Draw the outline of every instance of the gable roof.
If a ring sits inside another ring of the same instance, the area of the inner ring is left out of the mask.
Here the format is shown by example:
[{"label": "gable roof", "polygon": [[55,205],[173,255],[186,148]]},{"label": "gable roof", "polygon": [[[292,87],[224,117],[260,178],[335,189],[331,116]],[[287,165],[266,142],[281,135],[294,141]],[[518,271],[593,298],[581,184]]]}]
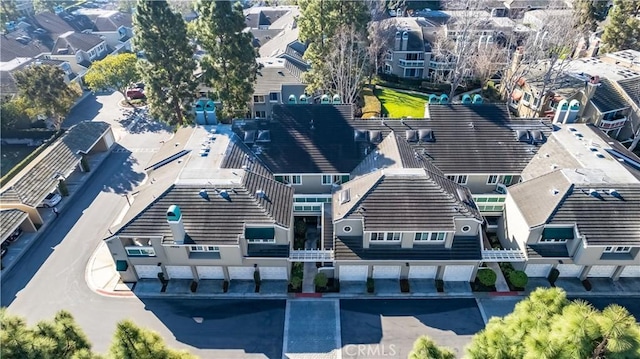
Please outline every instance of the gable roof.
[{"label": "gable roof", "polygon": [[626,100],[614,85],[608,79],[604,78],[600,80],[600,86],[596,90],[591,100],[595,107],[602,113],[618,110],[621,110],[630,107]]},{"label": "gable roof", "polygon": [[631,100],[635,102],[640,107],[640,76],[636,77],[617,81],[619,85],[626,93]]},{"label": "gable roof", "polygon": [[287,59],[269,58],[262,58],[258,60],[262,66],[258,69],[254,89],[254,94],[263,95],[267,95],[271,92],[280,92],[283,84],[297,84],[302,85],[299,76],[294,75],[287,64]]},{"label": "gable roof", "polygon": [[565,195],[569,192],[572,187],[571,182],[563,175],[562,170],[557,170],[538,177],[509,187],[508,195],[512,197],[515,202],[529,227],[534,227],[545,224]]},{"label": "gable roof", "polygon": [[353,119],[350,124],[356,129],[363,131],[381,131],[385,136],[392,131],[407,140],[407,130],[432,130],[433,142],[414,141],[410,143],[411,147],[421,155],[427,158],[445,174],[470,174],[474,173],[519,174],[533,157],[539,145],[516,141],[516,130],[539,130],[546,138],[552,132],[549,119],[512,119],[509,114],[506,105],[488,104],[466,105],[461,104],[441,105],[429,104],[430,119],[384,119],[380,121],[368,119]]},{"label": "gable roof", "polygon": [[101,32],[109,32],[116,31],[122,26],[129,28],[133,27],[132,15],[128,13],[114,11],[110,13],[103,14],[95,18],[93,30]]},{"label": "gable roof", "polygon": [[79,50],[87,52],[105,41],[97,35],[73,32],[67,32],[59,37],[55,43],[52,50],[52,54],[56,54],[60,53],[60,50],[67,49],[69,54],[74,54]]},{"label": "gable roof", "polygon": [[10,209],[6,210],[0,210],[0,238],[3,240],[7,238],[15,229],[17,227],[28,217],[27,213],[20,210],[14,209]]},{"label": "gable roof", "polygon": [[6,63],[16,59],[21,62],[28,58],[32,58],[49,51],[49,48],[37,40],[32,40],[27,43],[22,43],[17,40],[15,36],[11,36],[3,35],[2,37],[0,53],[0,62]]}]

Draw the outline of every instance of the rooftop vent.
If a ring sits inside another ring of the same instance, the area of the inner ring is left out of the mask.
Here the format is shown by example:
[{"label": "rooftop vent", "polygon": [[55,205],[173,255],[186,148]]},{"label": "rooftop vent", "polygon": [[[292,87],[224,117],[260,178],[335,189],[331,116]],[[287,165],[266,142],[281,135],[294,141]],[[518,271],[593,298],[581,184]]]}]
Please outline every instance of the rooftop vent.
[{"label": "rooftop vent", "polygon": [[596,198],[601,198],[601,196],[599,192],[595,189],[589,189],[589,195]]},{"label": "rooftop vent", "polygon": [[539,130],[531,130],[530,133],[534,143],[540,143],[544,142],[544,134]]},{"label": "rooftop vent", "polygon": [[530,135],[528,131],[526,130],[517,130],[516,133],[516,137],[517,141],[521,142],[530,143]]},{"label": "rooftop vent", "polygon": [[368,141],[367,136],[367,131],[358,129],[354,129],[354,138],[355,142],[366,142]]},{"label": "rooftop vent", "polygon": [[406,138],[408,142],[418,142],[418,132],[415,130],[406,130],[405,135],[406,133]]},{"label": "rooftop vent", "polygon": [[219,196],[224,199],[228,201],[231,201],[231,199],[227,191],[223,189],[219,191]]},{"label": "rooftop vent", "polygon": [[382,132],[378,130],[370,130],[369,132],[368,130],[369,136],[369,141],[372,143],[376,144],[381,142],[382,140]]},{"label": "rooftop vent", "polygon": [[199,195],[204,199],[208,201],[210,200],[208,193],[205,188],[204,190],[204,188],[199,191]]},{"label": "rooftop vent", "polygon": [[419,141],[424,142],[435,142],[435,137],[434,139],[433,131],[430,129],[422,129],[418,130],[418,135]]},{"label": "rooftop vent", "polygon": [[244,133],[244,137],[243,142],[247,144],[253,144],[255,141],[256,135],[256,131],[254,130],[249,130]]},{"label": "rooftop vent", "polygon": [[260,189],[256,191],[256,197],[261,198],[266,198],[266,192],[265,194],[264,190]]},{"label": "rooftop vent", "polygon": [[255,142],[271,142],[270,131],[268,130],[259,130]]},{"label": "rooftop vent", "polygon": [[615,189],[609,189],[609,195],[611,195],[611,196],[619,199],[623,199],[622,195]]},{"label": "rooftop vent", "polygon": [[339,192],[339,196],[340,204],[344,204],[349,202],[350,200],[350,189],[346,189]]},{"label": "rooftop vent", "polygon": [[556,196],[557,195],[559,194],[559,190],[554,188],[554,189],[551,190],[552,195]]}]

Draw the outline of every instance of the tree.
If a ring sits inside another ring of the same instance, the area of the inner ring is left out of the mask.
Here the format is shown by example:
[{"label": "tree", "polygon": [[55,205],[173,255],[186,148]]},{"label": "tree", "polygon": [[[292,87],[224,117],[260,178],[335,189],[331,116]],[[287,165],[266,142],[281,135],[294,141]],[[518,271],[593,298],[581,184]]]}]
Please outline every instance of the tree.
[{"label": "tree", "polygon": [[1,2],[0,3],[0,20],[2,24],[12,20],[16,20],[19,16],[19,12],[17,10],[16,4],[15,0],[6,0]]},{"label": "tree", "polygon": [[0,312],[1,336],[2,345],[0,352],[2,358],[13,359],[47,358],[92,359],[99,358],[90,351],[92,346],[69,312],[59,311],[52,321],[42,321],[32,328],[28,328],[24,320],[16,316],[9,315],[3,308]]},{"label": "tree", "polygon": [[135,40],[136,47],[144,53],[145,60],[138,61],[139,72],[145,83],[145,88],[151,115],[171,125],[183,125],[191,122],[193,118],[192,106],[197,85],[194,74],[196,63],[193,57],[195,48],[188,40],[186,26],[181,16],[171,11],[166,1],[139,0],[136,7],[136,12],[134,16]]},{"label": "tree", "polygon": [[588,35],[596,30],[598,26],[598,22],[605,20],[607,9],[607,2],[594,0],[577,0],[573,2],[574,14],[578,19],[576,22],[584,36],[588,37]]},{"label": "tree", "polygon": [[131,13],[129,14],[134,13],[136,2],[136,0],[118,0],[118,10],[122,12]]},{"label": "tree", "polygon": [[137,81],[139,77],[136,66],[138,60],[135,54],[129,53],[122,53],[108,56],[101,60],[94,62],[86,74],[84,79],[88,86],[95,91],[109,88],[118,91],[126,98],[126,90],[131,83]]},{"label": "tree", "polygon": [[34,107],[37,112],[44,114],[50,118],[55,128],[59,129],[64,117],[68,112],[82,92],[76,87],[68,85],[65,81],[65,74],[59,67],[50,65],[34,65],[14,74],[18,89],[18,95],[30,106]]},{"label": "tree", "polygon": [[569,301],[564,291],[557,288],[546,289],[540,288],[515,306],[514,312],[503,318],[492,318],[484,330],[476,334],[467,348],[468,357],[472,359],[488,358],[591,358],[595,359],[606,358],[631,358],[640,356],[640,327],[626,309],[616,305],[611,305],[602,311],[597,310],[589,304],[581,300]]},{"label": "tree", "polygon": [[602,38],[603,46],[603,51],[612,52],[629,49],[640,50],[640,20],[638,17],[640,14],[640,3],[636,0],[614,0],[613,7],[609,15],[609,23],[605,26]]},{"label": "tree", "polygon": [[434,341],[427,336],[423,335],[416,340],[414,344],[413,349],[409,354],[408,359],[455,359],[456,356],[454,354],[450,349],[438,347]]},{"label": "tree", "polygon": [[1,114],[0,119],[0,128],[2,131],[19,129],[25,129],[31,127],[31,118],[28,111],[28,107],[23,99],[18,97],[11,100],[2,100],[0,111]]},{"label": "tree", "polygon": [[369,70],[369,83],[371,84],[373,78],[378,72],[384,62],[384,58],[386,54],[386,50],[388,50],[392,44],[392,37],[396,29],[391,21],[384,21],[386,14],[387,4],[386,0],[372,0],[369,4],[372,19],[368,26],[368,40],[369,44],[368,49],[368,55],[370,63]]},{"label": "tree", "polygon": [[332,39],[328,47],[329,49],[326,58],[326,68],[328,80],[328,88],[341,96],[343,103],[351,104],[355,103],[358,94],[361,87],[364,82],[369,64],[369,54],[366,44],[366,40],[361,33],[357,31],[353,25],[349,25],[339,28],[336,34]]},{"label": "tree", "polygon": [[196,357],[185,351],[178,351],[168,348],[160,335],[152,331],[141,328],[137,326],[130,320],[126,320],[117,324],[116,329],[110,351],[111,356],[118,359],[122,358],[149,359],[191,359]]},{"label": "tree", "polygon": [[245,20],[240,3],[233,4],[228,1],[218,1],[200,0],[196,6],[200,15],[197,21],[196,33],[201,46],[207,53],[202,62],[205,79],[218,92],[218,96],[222,103],[221,117],[229,119],[235,116],[245,116],[249,109],[249,103],[252,97],[257,68],[256,53],[252,43],[252,34],[243,31],[245,27]]},{"label": "tree", "polygon": [[367,2],[361,1],[319,0],[299,0],[301,14],[298,20],[298,25],[300,30],[299,35],[300,40],[306,42],[308,46],[303,57],[311,63],[311,68],[304,77],[309,92],[324,91],[328,90],[327,85],[329,81],[328,73],[326,68],[330,42],[334,37],[338,29],[347,26],[353,26],[356,32],[366,38],[367,25],[371,17]]}]

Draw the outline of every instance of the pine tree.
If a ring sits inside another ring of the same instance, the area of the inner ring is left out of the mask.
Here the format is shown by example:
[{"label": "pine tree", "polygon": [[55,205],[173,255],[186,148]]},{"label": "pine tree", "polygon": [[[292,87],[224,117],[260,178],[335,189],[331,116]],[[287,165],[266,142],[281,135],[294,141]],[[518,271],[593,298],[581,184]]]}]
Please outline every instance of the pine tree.
[{"label": "pine tree", "polygon": [[252,43],[252,35],[243,31],[245,27],[245,20],[240,3],[233,4],[227,0],[221,1],[200,0],[197,4],[197,8],[200,15],[197,21],[196,33],[201,46],[207,53],[202,62],[205,79],[217,92],[222,104],[221,118],[228,119],[237,116],[245,116],[248,112],[257,70],[256,53]]},{"label": "pine tree", "polygon": [[455,356],[451,350],[447,348],[442,348],[437,346],[435,342],[430,338],[426,336],[421,336],[416,340],[414,344],[413,349],[409,354],[408,359],[455,359]]},{"label": "pine tree", "polygon": [[136,6],[136,12],[134,18],[135,46],[144,53],[145,60],[139,61],[139,71],[145,83],[145,89],[152,116],[173,125],[182,125],[190,123],[193,118],[192,108],[195,90],[197,86],[194,75],[196,68],[196,63],[193,57],[195,49],[188,40],[185,22],[180,15],[173,13],[165,0],[139,0]]},{"label": "pine tree", "polygon": [[640,3],[636,0],[614,0],[614,5],[609,15],[609,22],[606,26],[602,38],[604,45],[602,49],[608,52],[614,52],[629,49],[640,50],[640,19],[637,18],[640,14]]},{"label": "pine tree", "polygon": [[605,16],[606,18],[607,3],[603,1],[593,0],[577,0],[573,2],[574,14],[577,18],[576,24],[581,28],[582,33],[586,36],[597,29],[598,22],[604,20]]},{"label": "pine tree", "polygon": [[136,359],[192,359],[196,357],[185,351],[178,351],[167,348],[162,338],[156,333],[139,327],[129,320],[126,320],[117,324],[116,330],[110,350],[111,356],[117,359],[135,358]]}]

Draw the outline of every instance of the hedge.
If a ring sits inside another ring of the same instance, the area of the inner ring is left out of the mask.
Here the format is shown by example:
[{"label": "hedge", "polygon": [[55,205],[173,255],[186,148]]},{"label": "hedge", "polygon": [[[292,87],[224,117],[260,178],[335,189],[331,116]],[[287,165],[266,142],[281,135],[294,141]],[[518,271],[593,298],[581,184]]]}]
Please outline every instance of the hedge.
[{"label": "hedge", "polygon": [[487,287],[491,287],[491,286],[495,285],[497,277],[496,273],[490,268],[486,268],[484,269],[480,269],[478,272],[477,277],[481,284]]}]

